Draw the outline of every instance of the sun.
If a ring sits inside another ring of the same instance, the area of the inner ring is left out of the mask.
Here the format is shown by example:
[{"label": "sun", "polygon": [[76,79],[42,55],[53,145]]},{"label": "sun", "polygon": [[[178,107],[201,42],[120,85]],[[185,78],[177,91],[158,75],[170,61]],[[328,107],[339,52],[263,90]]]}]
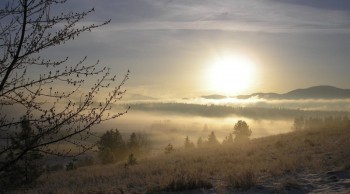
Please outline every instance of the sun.
[{"label": "sun", "polygon": [[216,58],[210,63],[208,71],[206,74],[206,86],[210,91],[217,92],[227,95],[236,95],[249,89],[254,83],[256,70],[255,63],[249,58],[243,55],[223,55],[225,56],[220,56]]}]

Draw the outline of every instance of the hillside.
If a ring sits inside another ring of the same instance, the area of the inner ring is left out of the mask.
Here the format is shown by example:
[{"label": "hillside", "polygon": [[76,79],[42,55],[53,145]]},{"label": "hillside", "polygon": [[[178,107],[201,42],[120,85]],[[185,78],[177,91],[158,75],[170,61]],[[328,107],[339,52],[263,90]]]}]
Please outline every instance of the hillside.
[{"label": "hillside", "polygon": [[350,192],[350,134],[348,130],[323,130],[301,131],[258,139],[254,139],[247,143],[235,144],[224,146],[186,149],[178,148],[174,153],[152,156],[138,160],[136,165],[125,167],[123,163],[102,166],[98,165],[80,168],[74,171],[60,171],[42,176],[37,186],[26,191],[26,193],[181,193],[235,193],[239,192],[246,193],[331,193],[338,192],[343,193]]},{"label": "hillside", "polygon": [[283,94],[273,93],[256,93],[248,95],[241,95],[237,96],[237,98],[242,99],[246,99],[254,97],[262,98],[267,99],[346,99],[350,98],[350,89],[341,89],[336,87],[330,86],[315,86],[310,88],[302,89],[297,89]]},{"label": "hillside", "polygon": [[294,90],[282,95],[282,98],[291,99],[305,99],[310,98],[329,99],[339,99],[350,98],[350,89],[342,89],[330,86],[316,86],[311,88],[303,89],[298,89]]}]

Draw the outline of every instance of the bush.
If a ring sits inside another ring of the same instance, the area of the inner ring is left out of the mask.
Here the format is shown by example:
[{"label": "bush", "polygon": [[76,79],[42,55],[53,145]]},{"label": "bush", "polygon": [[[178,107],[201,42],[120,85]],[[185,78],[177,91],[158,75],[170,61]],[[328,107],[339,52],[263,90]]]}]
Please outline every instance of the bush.
[{"label": "bush", "polygon": [[164,154],[169,154],[175,151],[175,150],[172,144],[168,144],[165,148],[164,152],[166,153]]}]

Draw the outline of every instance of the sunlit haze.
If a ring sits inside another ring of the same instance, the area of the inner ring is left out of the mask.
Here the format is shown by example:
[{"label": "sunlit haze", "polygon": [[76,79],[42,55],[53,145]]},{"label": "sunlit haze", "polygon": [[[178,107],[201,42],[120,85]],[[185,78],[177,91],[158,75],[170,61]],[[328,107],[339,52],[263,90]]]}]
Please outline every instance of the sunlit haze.
[{"label": "sunlit haze", "polygon": [[217,93],[227,95],[237,95],[250,89],[255,82],[256,78],[256,64],[250,59],[243,55],[239,54],[230,53],[226,53],[216,57],[209,65],[208,71],[204,81],[203,82],[205,87],[209,87],[207,88],[214,93]]},{"label": "sunlit haze", "polygon": [[[112,71],[122,75],[129,69],[131,73],[130,79],[126,85],[129,93],[142,95],[158,98],[186,98],[213,94],[228,95],[247,94],[255,92],[287,92],[297,88],[305,88],[318,85],[328,85],[344,88],[349,88],[350,82],[348,74],[350,70],[350,31],[349,2],[344,0],[304,1],[294,1],[290,0],[276,1],[268,0],[202,1],[198,2],[149,0],[111,1],[80,0],[68,2],[69,8],[86,9],[94,6],[95,12],[84,21],[90,23],[111,19],[111,23],[90,33],[84,34],[78,39],[56,48],[45,54],[56,57],[69,56],[72,61],[80,59],[86,55],[91,62],[99,59],[101,64],[110,67]],[[234,61],[232,65],[227,65],[230,61]]]}]

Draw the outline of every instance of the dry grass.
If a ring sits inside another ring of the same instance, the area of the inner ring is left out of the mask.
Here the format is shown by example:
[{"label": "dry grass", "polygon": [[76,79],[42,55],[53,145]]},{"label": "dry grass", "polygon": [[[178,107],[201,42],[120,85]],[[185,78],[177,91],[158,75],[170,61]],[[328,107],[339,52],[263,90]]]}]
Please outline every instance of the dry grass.
[{"label": "dry grass", "polygon": [[247,169],[246,169],[239,171],[241,172],[234,171],[228,178],[228,185],[230,188],[243,190],[247,190],[256,185],[258,181],[257,180],[256,172],[251,168]]},{"label": "dry grass", "polygon": [[163,188],[162,187],[161,191],[184,191],[198,189],[209,189],[213,187],[213,186],[209,181],[205,180],[201,177],[197,175],[182,174],[180,175],[175,175],[171,181]]},{"label": "dry grass", "polygon": [[292,133],[252,140],[251,142],[224,146],[179,150],[171,154],[163,154],[142,159],[138,159],[138,163],[127,168],[121,163],[112,165],[83,167],[73,171],[62,171],[42,176],[38,185],[25,193],[143,193],[158,193],[162,191],[180,191],[192,189],[218,189],[223,187],[229,190],[246,190],[257,185],[273,185],[278,180],[287,180],[274,187],[278,190],[299,187],[298,181],[293,179],[285,179],[285,177],[307,172],[314,173],[326,172],[331,170],[349,168],[350,154],[350,130],[316,130],[312,131],[300,131]]}]

